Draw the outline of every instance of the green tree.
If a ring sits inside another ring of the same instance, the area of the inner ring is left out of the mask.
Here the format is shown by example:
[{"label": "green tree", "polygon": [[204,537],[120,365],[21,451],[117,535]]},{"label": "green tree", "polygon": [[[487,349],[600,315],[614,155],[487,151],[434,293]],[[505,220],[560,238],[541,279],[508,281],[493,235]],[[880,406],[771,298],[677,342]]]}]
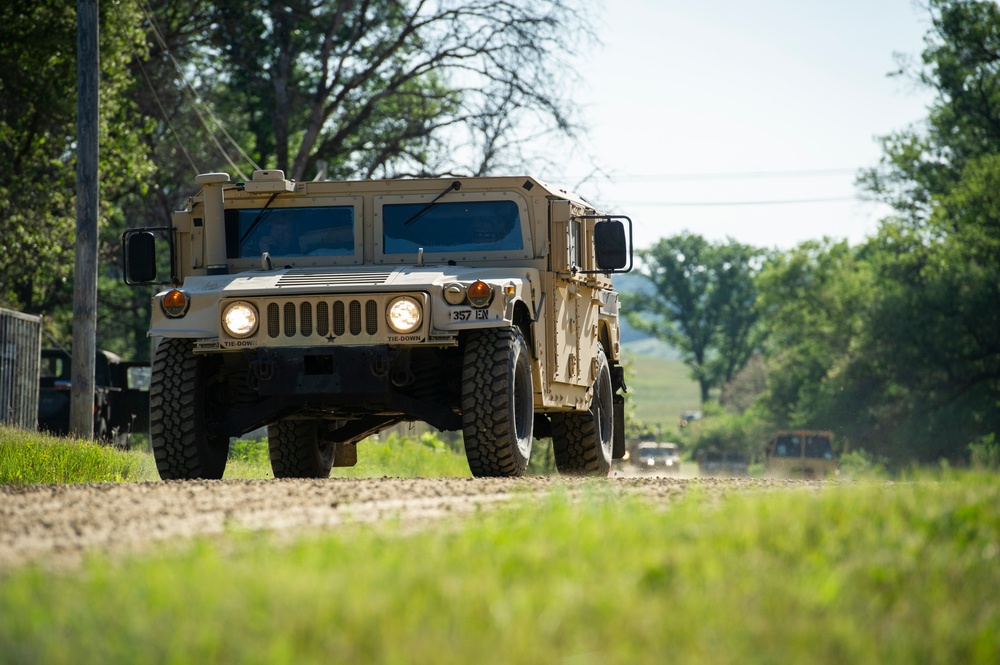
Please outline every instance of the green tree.
[{"label": "green tree", "polygon": [[902,72],[937,92],[926,121],[882,139],[883,155],[879,166],[862,174],[859,182],[871,197],[893,204],[897,215],[884,221],[880,232],[865,248],[879,286],[851,358],[843,373],[848,386],[861,387],[869,399],[868,439],[898,458],[910,455],[927,460],[964,458],[969,441],[1000,431],[1000,323],[997,305],[1000,300],[1000,188],[1000,8],[994,3],[959,0],[929,0],[931,24],[920,66],[903,67]]},{"label": "green tree", "polygon": [[861,404],[840,404],[843,399],[836,379],[854,350],[854,345],[864,323],[874,286],[868,266],[847,243],[827,240],[807,241],[773,259],[759,275],[757,282],[760,293],[757,306],[766,335],[763,346],[767,367],[766,387],[757,402],[769,420],[783,427],[803,427],[842,430],[844,411],[863,408]]},{"label": "green tree", "polygon": [[[0,9],[0,286],[0,298],[7,306],[44,315],[57,325],[51,331],[60,342],[68,343],[75,242],[75,212],[76,58],[77,26],[75,4],[56,0],[42,0],[30,3],[5,3]],[[112,220],[120,215],[119,196],[150,171],[132,121],[134,106],[124,93],[129,83],[127,63],[142,46],[143,37],[133,2],[101,3],[100,24],[101,91],[100,106],[100,214],[102,250],[106,256],[118,239],[106,233]],[[98,332],[106,320],[101,317]]]},{"label": "green tree", "polygon": [[311,0],[264,0],[251,6],[230,0],[202,3],[202,12],[212,16],[209,43],[200,46],[198,81],[231,122],[243,122],[251,134],[250,150],[259,164],[285,170],[291,179],[487,173],[520,162],[518,149],[528,136],[548,130],[572,134],[572,107],[567,100],[566,55],[591,32],[577,3],[560,0],[525,1],[463,0],[363,0],[356,2],[317,3]]},{"label": "green tree", "polygon": [[703,403],[709,399],[710,391],[728,381],[746,364],[757,347],[756,326],[758,316],[754,308],[757,295],[755,277],[762,267],[766,255],[764,251],[729,240],[715,245],[696,234],[684,233],[679,235],[662,239],[650,249],[639,251],[639,274],[646,278],[651,289],[623,295],[624,305],[631,325],[677,347],[699,384]]}]

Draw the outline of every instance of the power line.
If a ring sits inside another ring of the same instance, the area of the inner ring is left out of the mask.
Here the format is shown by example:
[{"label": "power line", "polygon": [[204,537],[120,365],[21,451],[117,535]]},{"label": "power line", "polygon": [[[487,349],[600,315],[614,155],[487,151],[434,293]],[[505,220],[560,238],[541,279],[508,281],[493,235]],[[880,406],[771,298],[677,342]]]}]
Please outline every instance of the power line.
[{"label": "power line", "polygon": [[734,180],[743,179],[820,177],[854,174],[860,169],[852,168],[831,168],[827,169],[811,169],[767,171],[732,172],[646,175],[636,174],[627,174],[620,177],[612,177],[613,180],[625,182],[631,181],[636,182],[682,180],[721,180],[730,179]]},{"label": "power line", "polygon": [[[824,168],[822,169],[808,169],[761,171],[683,173],[661,174],[607,174],[607,178],[611,183],[681,181],[700,180],[733,180],[779,178],[803,178],[826,177],[857,174],[860,168]],[[580,179],[570,176],[563,179],[567,182],[574,182]]]},{"label": "power line", "polygon": [[672,201],[613,201],[616,205],[638,207],[716,207],[739,206],[776,205],[807,204],[851,201],[855,201],[857,197],[849,196],[847,197],[839,197],[795,199],[747,201],[706,201],[694,202]]},{"label": "power line", "polygon": [[237,151],[240,155],[256,169],[261,169],[227,131],[223,124],[192,86],[179,62],[175,59],[166,42],[162,36],[148,8],[144,2],[139,2],[138,6],[149,23],[152,33],[161,47],[176,69],[184,88],[192,97],[192,108],[214,144],[223,157],[241,179],[247,179],[240,168],[232,159],[208,124],[202,113],[202,107],[228,141]]}]

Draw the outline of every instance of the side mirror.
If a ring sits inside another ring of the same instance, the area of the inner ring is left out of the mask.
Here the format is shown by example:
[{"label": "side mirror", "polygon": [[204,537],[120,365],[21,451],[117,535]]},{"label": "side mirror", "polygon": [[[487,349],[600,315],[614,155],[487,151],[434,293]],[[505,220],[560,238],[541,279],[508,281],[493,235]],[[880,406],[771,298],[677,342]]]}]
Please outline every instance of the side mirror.
[{"label": "side mirror", "polygon": [[627,272],[631,270],[631,246],[626,237],[625,225],[618,219],[607,218],[597,222],[594,227],[595,258],[598,268],[602,271],[614,272],[618,271]]},{"label": "side mirror", "polygon": [[126,284],[147,283],[156,280],[155,241],[154,233],[148,231],[136,231],[131,233],[127,232],[123,237],[124,251],[124,268],[125,280]]}]

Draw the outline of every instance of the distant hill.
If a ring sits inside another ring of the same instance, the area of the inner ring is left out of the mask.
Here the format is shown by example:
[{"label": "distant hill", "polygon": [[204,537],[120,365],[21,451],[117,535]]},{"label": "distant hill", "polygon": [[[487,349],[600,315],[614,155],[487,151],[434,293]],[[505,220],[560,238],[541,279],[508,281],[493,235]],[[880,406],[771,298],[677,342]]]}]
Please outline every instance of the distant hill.
[{"label": "distant hill", "polygon": [[692,410],[701,410],[700,391],[698,383],[691,379],[690,369],[680,361],[651,353],[636,353],[627,345],[623,354],[625,369],[625,380],[629,391],[624,395],[639,421],[651,426],[659,426],[665,432],[675,432],[681,413]]},{"label": "distant hill", "polygon": [[[684,411],[700,409],[700,390],[697,382],[691,378],[690,369],[681,361],[679,351],[673,346],[635,329],[621,316],[620,323],[627,384],[629,389],[626,399],[640,421],[648,425],[661,427],[664,433],[676,432],[677,422]],[[614,287],[621,293],[653,293],[653,286],[639,274],[623,274],[614,276]]]}]

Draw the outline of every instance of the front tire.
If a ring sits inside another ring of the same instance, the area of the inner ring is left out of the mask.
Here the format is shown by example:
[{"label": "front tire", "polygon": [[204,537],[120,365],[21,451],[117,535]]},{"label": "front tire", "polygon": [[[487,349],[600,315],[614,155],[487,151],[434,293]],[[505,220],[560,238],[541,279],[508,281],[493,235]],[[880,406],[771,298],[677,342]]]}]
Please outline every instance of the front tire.
[{"label": "front tire", "polygon": [[157,346],[152,367],[152,378],[150,388],[150,439],[159,475],[163,480],[188,479],[220,479],[224,472],[228,454],[228,437],[210,436],[208,432],[208,358],[194,355],[192,342],[184,339],[165,339]]},{"label": "front tire", "polygon": [[475,477],[518,477],[525,473],[531,453],[534,414],[531,366],[526,342],[519,328],[512,326],[508,328],[492,328],[471,333],[465,345],[462,378],[462,415],[465,449],[471,472]]},{"label": "front tire", "polygon": [[336,445],[334,441],[320,440],[318,422],[311,420],[284,419],[268,426],[268,442],[270,461],[275,478],[325,478],[329,477],[334,460]]},{"label": "front tire", "polygon": [[552,414],[551,418],[554,456],[558,471],[565,475],[581,475],[608,476],[611,469],[614,437],[613,424],[614,393],[609,366],[603,347],[598,346],[597,374],[593,388],[593,398],[591,408],[585,412]]}]

